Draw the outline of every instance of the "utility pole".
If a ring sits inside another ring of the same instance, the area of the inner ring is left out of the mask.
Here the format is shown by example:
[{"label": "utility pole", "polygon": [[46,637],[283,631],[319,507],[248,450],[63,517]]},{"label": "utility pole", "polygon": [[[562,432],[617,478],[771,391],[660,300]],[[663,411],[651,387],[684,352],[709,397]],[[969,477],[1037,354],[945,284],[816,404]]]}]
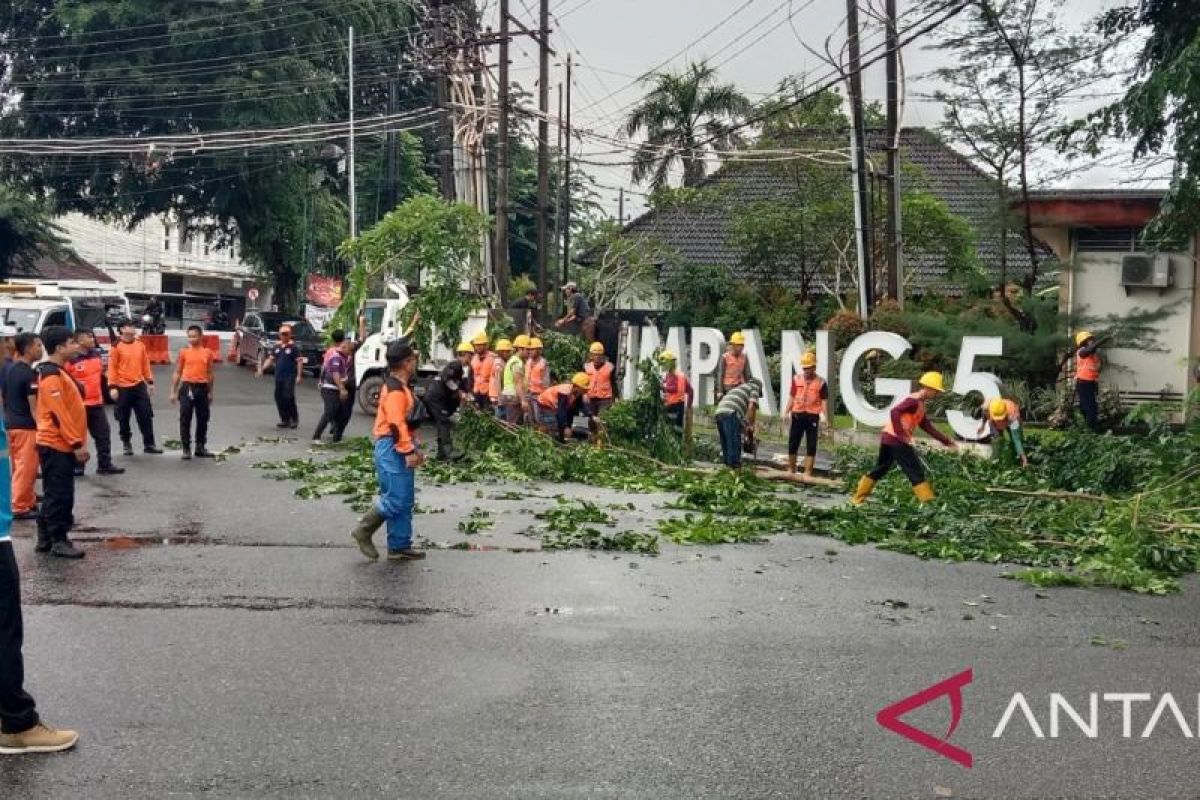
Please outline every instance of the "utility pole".
[{"label": "utility pole", "polygon": [[899,150],[899,45],[897,29],[897,0],[886,0],[886,45],[887,49],[886,66],[887,98],[887,164],[888,184],[887,203],[888,297],[903,306],[904,299],[901,230],[901,184]]},{"label": "utility pole", "polygon": [[510,275],[508,237],[509,183],[509,88],[509,49],[510,27],[509,0],[499,0],[500,14],[498,112],[496,226],[495,245],[495,275],[498,293],[502,303],[506,302]]},{"label": "utility pole", "polygon": [[619,187],[618,208],[618,221],[620,226],[623,227],[624,223],[624,187]]},{"label": "utility pole", "polygon": [[[572,55],[568,53],[566,61],[566,85],[565,156],[563,164],[564,181],[563,202],[563,255],[562,280],[564,285],[569,279],[571,244],[571,103],[572,77]],[[560,130],[563,123],[560,117]]]},{"label": "utility pole", "polygon": [[859,283],[860,316],[864,319],[868,318],[874,302],[871,230],[871,217],[866,183],[867,178],[860,47],[859,34],[858,0],[847,0],[847,18],[849,65],[849,89],[853,129],[851,137],[853,188],[855,195],[855,222]]},{"label": "utility pole", "polygon": [[[399,137],[397,131],[389,130],[386,136],[385,178],[386,182],[384,195],[385,201],[384,215],[393,210],[398,202],[399,146]],[[389,82],[388,107],[389,115],[398,113],[398,75],[393,74]]]},{"label": "utility pole", "polygon": [[540,0],[539,29],[539,107],[537,167],[538,171],[536,244],[537,248],[537,286],[539,294],[544,299],[547,295],[547,272],[549,252],[548,231],[549,189],[549,46],[549,0]]},{"label": "utility pole", "polygon": [[435,88],[436,104],[439,110],[438,117],[438,157],[439,187],[443,199],[454,202],[457,198],[454,173],[453,148],[453,124],[449,102],[448,75],[448,57],[445,38],[445,18],[446,0],[433,0],[433,31],[436,65]]},{"label": "utility pole", "polygon": [[[554,187],[556,198],[556,206],[554,236],[554,249],[557,255],[565,251],[560,250],[562,240],[563,217],[565,186],[564,178],[561,168],[556,177],[556,183]],[[563,153],[564,111],[564,102],[563,85],[561,81],[557,83],[557,94],[558,112],[556,120],[556,151],[561,162]],[[566,282],[567,267],[565,258],[560,258],[558,271],[564,283]]]},{"label": "utility pole", "polygon": [[354,47],[354,27],[350,26],[348,32],[348,67],[349,77],[348,81],[349,91],[348,103],[349,107],[348,145],[347,156],[349,207],[349,232],[351,240],[357,237],[357,213],[355,167],[355,143],[354,139],[355,111]]}]

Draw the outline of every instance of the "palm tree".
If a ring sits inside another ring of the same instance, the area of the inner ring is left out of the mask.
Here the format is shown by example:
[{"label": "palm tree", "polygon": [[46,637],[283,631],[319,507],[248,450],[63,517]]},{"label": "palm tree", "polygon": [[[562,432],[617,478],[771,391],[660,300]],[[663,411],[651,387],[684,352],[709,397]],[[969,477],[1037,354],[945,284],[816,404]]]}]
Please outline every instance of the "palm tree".
[{"label": "palm tree", "polygon": [[696,186],[706,175],[705,157],[712,149],[729,149],[741,143],[741,138],[732,127],[751,107],[749,100],[732,84],[717,83],[716,70],[705,62],[691,63],[681,74],[665,72],[648,74],[642,78],[642,83],[652,83],[651,89],[630,113],[625,122],[624,133],[629,139],[643,132],[645,137],[635,154],[632,175],[634,182],[639,184],[649,178],[653,190],[666,186],[670,171],[678,164],[682,163],[684,187]]}]

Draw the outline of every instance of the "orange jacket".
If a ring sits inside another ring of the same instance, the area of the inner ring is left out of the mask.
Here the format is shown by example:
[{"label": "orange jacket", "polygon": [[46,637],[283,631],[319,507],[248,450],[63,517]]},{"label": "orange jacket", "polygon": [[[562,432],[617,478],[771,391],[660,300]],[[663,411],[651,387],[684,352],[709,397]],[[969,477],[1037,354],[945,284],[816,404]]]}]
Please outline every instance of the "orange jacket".
[{"label": "orange jacket", "polygon": [[826,401],[822,396],[825,391],[825,382],[819,377],[815,375],[811,381],[805,379],[801,373],[793,376],[791,388],[791,412],[818,415],[826,413]]},{"label": "orange jacket", "polygon": [[546,389],[539,394],[537,400],[538,404],[547,409],[557,409],[560,397],[572,395],[573,384],[569,383],[557,384]]},{"label": "orange jacket", "polygon": [[[917,427],[921,427],[926,417],[926,409],[924,401],[919,393],[912,393],[892,411],[883,429],[883,433],[905,444],[912,444],[914,433]],[[899,426],[895,421],[899,416]]]},{"label": "orange jacket", "polygon": [[87,416],[82,396],[76,383],[66,372],[50,361],[40,366],[37,399],[37,426],[36,441],[38,445],[69,453],[82,448],[86,445],[87,427]]},{"label": "orange jacket", "polygon": [[1003,399],[1006,406],[1006,417],[1002,420],[997,420],[993,418],[988,413],[988,419],[992,426],[999,432],[1007,430],[1011,423],[1015,422],[1019,423],[1021,418],[1018,404],[1014,401],[1010,399]]},{"label": "orange jacket", "polygon": [[612,399],[614,395],[612,380],[614,368],[612,363],[607,361],[603,364],[598,366],[592,362],[588,362],[585,366],[585,373],[592,379],[586,396],[592,399]]},{"label": "orange jacket", "polygon": [[84,404],[88,407],[103,405],[104,401],[102,389],[104,367],[99,350],[93,350],[71,361],[68,366],[71,375],[78,384],[82,387]]},{"label": "orange jacket", "polygon": [[111,347],[109,358],[108,379],[110,387],[130,388],[142,383],[153,384],[154,380],[147,349],[142,341],[136,340],[130,344],[120,341]]},{"label": "orange jacket", "polygon": [[477,354],[471,358],[471,372],[473,380],[473,390],[475,394],[489,394],[492,373],[495,357],[489,350],[481,355]]},{"label": "orange jacket", "polygon": [[745,383],[745,374],[748,358],[745,352],[738,355],[727,351],[722,354],[723,369],[723,386],[727,389]]},{"label": "orange jacket", "polygon": [[204,347],[197,348],[188,346],[181,349],[177,360],[177,367],[180,371],[182,383],[210,383],[211,369],[214,359],[214,355],[212,351]]},{"label": "orange jacket", "polygon": [[681,370],[676,370],[664,376],[662,389],[664,405],[670,406],[691,401],[692,389],[686,376]]},{"label": "orange jacket", "polygon": [[409,455],[416,450],[416,441],[409,427],[408,418],[415,401],[411,390],[403,383],[390,376],[386,379],[380,395],[378,409],[373,428],[373,435],[375,439],[389,436],[395,439],[395,449],[402,455]]},{"label": "orange jacket", "polygon": [[536,359],[531,358],[526,361],[526,371],[527,393],[535,396],[539,394],[547,388],[549,370],[548,363],[542,356]]},{"label": "orange jacket", "polygon": [[1095,352],[1089,355],[1084,355],[1078,352],[1076,353],[1076,378],[1079,380],[1095,382],[1099,380],[1101,368],[1101,360],[1099,354]]}]

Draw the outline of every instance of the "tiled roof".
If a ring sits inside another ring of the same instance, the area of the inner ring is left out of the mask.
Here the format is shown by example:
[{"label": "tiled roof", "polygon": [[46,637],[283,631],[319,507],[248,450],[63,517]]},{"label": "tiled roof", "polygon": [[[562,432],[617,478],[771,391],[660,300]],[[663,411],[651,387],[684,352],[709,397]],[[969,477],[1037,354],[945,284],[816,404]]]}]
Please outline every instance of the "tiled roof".
[{"label": "tiled roof", "polygon": [[17,264],[10,271],[11,277],[29,279],[52,280],[77,280],[116,283],[116,281],[94,265],[82,259],[72,250],[64,249],[54,255],[44,251],[28,264]]},{"label": "tiled roof", "polygon": [[1029,192],[1032,200],[1150,200],[1161,201],[1166,195],[1166,189],[1097,189],[1059,189],[1037,190]]},{"label": "tiled roof", "polygon": [[[683,205],[648,211],[625,226],[626,235],[650,237],[676,253],[681,263],[722,266],[736,273],[741,267],[741,257],[732,243],[730,210],[793,194],[796,186],[771,163],[750,161],[717,170],[701,186],[718,191],[723,202],[691,206]],[[930,130],[909,127],[901,132],[901,161],[918,169],[923,187],[946,204],[951,212],[965,219],[976,233],[980,260],[990,276],[998,277],[1002,242],[995,225],[997,201],[993,181],[962,155],[953,150]],[[907,291],[919,293],[935,285],[940,293],[958,289],[946,279],[947,270],[940,255],[919,255],[906,257],[905,269],[910,274]],[[1006,241],[1009,280],[1017,280],[1029,270],[1029,255],[1019,231],[1009,231]],[[874,152],[882,151],[886,140],[882,131],[869,131],[867,145]],[[667,266],[664,277],[670,277],[671,268]],[[581,260],[588,264],[587,253]]]}]

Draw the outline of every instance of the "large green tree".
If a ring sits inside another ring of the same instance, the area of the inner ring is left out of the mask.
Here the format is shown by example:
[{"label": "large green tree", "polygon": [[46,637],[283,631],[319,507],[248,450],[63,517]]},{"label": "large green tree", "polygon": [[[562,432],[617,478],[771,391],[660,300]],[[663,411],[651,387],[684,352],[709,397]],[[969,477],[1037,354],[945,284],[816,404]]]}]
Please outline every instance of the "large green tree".
[{"label": "large green tree", "polygon": [[714,150],[733,149],[742,141],[734,125],[751,109],[751,102],[732,84],[719,82],[716,70],[705,62],[691,63],[680,73],[662,72],[651,73],[641,80],[650,86],[648,92],[628,114],[623,130],[628,137],[644,136],[633,158],[632,178],[636,184],[649,180],[651,188],[657,189],[667,185],[672,169],[682,166],[684,187],[693,187],[706,176],[706,160]]},{"label": "large green tree", "polygon": [[[402,106],[424,105],[424,87],[400,66],[415,22],[410,6],[388,0],[360,0],[356,2],[259,0],[221,7],[189,0],[13,0],[0,6],[0,41],[4,42],[0,85],[9,95],[0,105],[0,135],[30,138],[143,137],[282,127],[343,120],[348,116],[346,28],[356,28],[356,108],[361,118],[388,110],[388,81],[400,76]],[[133,222],[168,211],[190,228],[205,229],[220,241],[238,240],[242,255],[274,280],[279,304],[293,306],[305,255],[341,237],[335,229],[345,217],[345,173],[337,169],[337,157],[321,144],[288,144],[266,149],[193,153],[161,148],[133,155],[97,153],[20,159],[6,162],[7,177],[31,191],[49,190],[59,208]],[[309,233],[323,230],[318,242]]]},{"label": "large green tree", "polygon": [[42,253],[55,251],[62,245],[61,232],[53,223],[50,209],[47,203],[0,182],[0,281],[6,280],[15,267],[29,265]]}]

